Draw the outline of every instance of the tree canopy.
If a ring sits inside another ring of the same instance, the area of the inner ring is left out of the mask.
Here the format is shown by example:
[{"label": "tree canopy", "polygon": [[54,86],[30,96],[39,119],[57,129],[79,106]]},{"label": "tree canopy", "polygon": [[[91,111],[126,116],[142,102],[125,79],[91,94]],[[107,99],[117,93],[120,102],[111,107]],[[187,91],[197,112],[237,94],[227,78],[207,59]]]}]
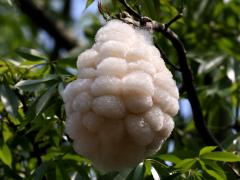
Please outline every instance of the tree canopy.
[{"label": "tree canopy", "polygon": [[[83,1],[69,0],[41,0],[0,0],[0,45],[0,179],[77,179],[160,179],[214,179],[220,180],[231,179],[238,179],[240,175],[240,51],[240,2],[236,0],[147,0],[122,0],[106,1],[88,0]],[[76,64],[77,56],[86,49],[92,46],[96,32],[106,21],[112,18],[121,18],[125,12],[143,27],[149,22],[154,24],[153,32],[154,42],[161,52],[162,56],[175,79],[180,93],[180,112],[174,117],[175,125],[174,131],[158,153],[147,158],[134,168],[119,172],[102,173],[95,169],[89,160],[74,152],[71,139],[65,134],[65,123],[66,117],[62,98],[60,94],[68,83],[76,79]]]}]

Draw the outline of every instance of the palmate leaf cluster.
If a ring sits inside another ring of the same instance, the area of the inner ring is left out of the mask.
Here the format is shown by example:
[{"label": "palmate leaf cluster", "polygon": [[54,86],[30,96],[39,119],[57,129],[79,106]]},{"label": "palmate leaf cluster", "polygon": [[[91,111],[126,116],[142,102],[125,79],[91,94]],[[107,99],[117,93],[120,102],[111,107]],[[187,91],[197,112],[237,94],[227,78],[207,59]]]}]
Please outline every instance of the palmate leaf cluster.
[{"label": "palmate leaf cluster", "polygon": [[[240,167],[240,118],[239,114],[240,90],[240,56],[239,52],[240,42],[240,2],[236,0],[225,1],[219,0],[214,1],[208,0],[153,0],[149,1],[139,0],[128,0],[129,4],[141,14],[163,23],[167,22],[179,12],[183,12],[184,17],[171,26],[185,45],[187,51],[188,63],[192,71],[197,92],[208,127],[223,146],[226,151],[218,151],[215,146],[206,146],[195,128],[191,111],[187,103],[187,98],[180,72],[176,70],[170,65],[168,67],[174,75],[181,94],[180,104],[181,108],[180,113],[175,118],[176,127],[171,137],[165,143],[161,150],[155,155],[146,159],[135,168],[119,172],[103,173],[96,170],[87,159],[78,155],[73,151],[71,141],[64,133],[65,115],[62,99],[60,95],[66,84],[76,78],[76,63],[77,54],[91,45],[94,40],[94,36],[103,19],[99,18],[99,14],[86,12],[98,3],[92,1],[87,1],[79,6],[86,6],[78,20],[71,18],[66,20],[57,7],[50,1],[42,1],[42,5],[56,18],[64,21],[66,27],[80,26],[82,36],[78,37],[82,45],[71,51],[60,49],[58,56],[53,57],[54,45],[54,40],[16,8],[15,1],[7,1],[1,0],[0,5],[1,34],[0,39],[0,171],[0,179],[110,179],[157,179],[159,176],[164,179],[237,179]],[[154,33],[154,40],[165,52],[169,59],[174,65],[178,66],[175,50],[165,38],[159,33]],[[108,10],[112,15],[124,9],[118,1],[103,1],[103,8]],[[45,39],[40,38],[45,34]],[[59,1],[60,5],[65,1]]]}]

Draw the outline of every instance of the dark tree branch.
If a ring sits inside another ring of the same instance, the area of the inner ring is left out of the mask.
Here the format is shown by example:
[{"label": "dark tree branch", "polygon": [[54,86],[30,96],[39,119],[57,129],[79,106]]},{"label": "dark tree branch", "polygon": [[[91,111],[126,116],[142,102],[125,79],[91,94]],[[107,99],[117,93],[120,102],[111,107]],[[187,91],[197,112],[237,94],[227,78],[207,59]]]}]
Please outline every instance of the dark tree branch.
[{"label": "dark tree branch", "polygon": [[202,113],[202,109],[197,95],[196,89],[194,86],[193,81],[192,74],[189,67],[187,63],[186,52],[184,46],[177,36],[172,30],[168,29],[166,30],[165,26],[156,22],[153,22],[153,27],[154,31],[161,32],[167,39],[171,41],[172,44],[176,50],[178,55],[179,64],[180,66],[185,87],[192,109],[194,118],[195,126],[204,141],[207,145],[216,145],[221,149],[223,149],[221,145],[212,134],[207,127]]},{"label": "dark tree branch", "polygon": [[[64,0],[64,5],[62,9],[61,16],[63,17],[64,21],[69,22],[71,22],[70,10],[71,8],[71,0]],[[55,39],[54,46],[54,47],[51,53],[50,54],[50,60],[52,61],[56,60],[59,56],[59,52],[61,49],[61,47],[57,41]],[[52,69],[53,69],[52,65],[51,68]]]},{"label": "dark tree branch", "polygon": [[64,19],[68,21],[69,19],[70,21],[70,14],[71,4],[71,0],[64,0],[64,4],[62,12]]},{"label": "dark tree branch", "polygon": [[49,33],[61,47],[66,49],[69,50],[79,45],[79,43],[76,38],[72,36],[72,34],[65,29],[62,25],[47,14],[45,10],[38,6],[33,3],[32,1],[28,0],[14,0],[15,3],[21,11],[25,14],[37,25]]},{"label": "dark tree branch", "polygon": [[201,106],[198,97],[195,86],[194,86],[192,74],[187,62],[186,51],[183,44],[176,34],[172,30],[168,28],[171,24],[180,18],[180,16],[175,17],[175,18],[165,25],[166,24],[161,24],[156,21],[150,19],[145,17],[144,18],[135,12],[126,2],[126,0],[119,0],[125,7],[127,11],[122,17],[120,13],[119,18],[125,22],[131,24],[135,26],[142,27],[151,31],[158,32],[162,33],[173,45],[177,52],[180,69],[182,73],[183,81],[186,92],[192,108],[194,119],[195,127],[205,143],[208,145],[216,145],[219,149],[223,150],[221,145],[209,130],[206,125],[203,115]]}]

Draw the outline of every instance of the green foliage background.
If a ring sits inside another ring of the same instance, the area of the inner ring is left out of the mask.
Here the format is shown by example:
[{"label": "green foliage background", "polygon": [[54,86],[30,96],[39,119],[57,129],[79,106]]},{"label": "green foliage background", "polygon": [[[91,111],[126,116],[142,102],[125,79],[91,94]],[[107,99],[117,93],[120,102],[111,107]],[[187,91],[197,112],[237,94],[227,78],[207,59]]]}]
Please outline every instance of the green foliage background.
[{"label": "green foliage background", "polygon": [[[98,13],[88,13],[84,12],[91,6],[97,6],[91,0],[79,2],[85,9],[82,14],[81,20],[75,20],[70,17],[66,18],[61,10],[56,10],[51,1],[42,0],[40,4],[51,13],[52,17],[62,22],[66,28],[79,27],[84,34],[78,37],[81,45],[69,51],[62,48],[58,49],[58,53],[54,55],[54,48],[47,48],[43,42],[38,39],[43,31],[17,8],[14,1],[6,0],[0,0],[0,95],[1,99],[0,106],[0,179],[77,179],[113,179],[117,180],[126,179],[155,179],[159,176],[163,179],[236,179],[240,169],[240,117],[239,113],[240,87],[240,0],[234,0],[227,1],[217,0],[128,0],[129,4],[142,14],[160,22],[165,23],[172,19],[179,11],[183,10],[183,18],[174,23],[171,27],[178,35],[186,47],[188,60],[194,77],[194,81],[204,116],[207,120],[208,127],[218,139],[226,151],[214,151],[217,147],[205,145],[195,128],[192,117],[179,113],[175,118],[176,127],[171,137],[165,143],[161,150],[155,155],[146,159],[136,167],[122,172],[102,173],[94,169],[90,162],[74,152],[71,145],[71,141],[64,133],[65,113],[60,95],[66,84],[76,78],[76,61],[77,55],[93,43],[96,31],[102,24],[103,20]],[[178,66],[175,50],[167,40],[159,33],[154,33],[155,41],[166,53],[171,62]],[[118,1],[103,1],[103,7],[113,14],[125,9]],[[175,70],[172,66],[168,66],[174,75],[181,93],[181,100],[187,99],[180,72]],[[50,36],[46,41],[53,41]],[[63,0],[57,2],[63,4]],[[182,110],[187,106],[181,106]]]}]

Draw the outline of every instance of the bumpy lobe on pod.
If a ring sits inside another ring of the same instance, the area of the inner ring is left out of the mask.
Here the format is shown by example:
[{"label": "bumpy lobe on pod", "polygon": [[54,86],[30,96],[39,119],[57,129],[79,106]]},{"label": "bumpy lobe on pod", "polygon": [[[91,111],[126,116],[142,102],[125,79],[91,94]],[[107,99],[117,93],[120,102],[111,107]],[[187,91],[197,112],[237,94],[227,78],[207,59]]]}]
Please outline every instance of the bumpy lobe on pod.
[{"label": "bumpy lobe on pod", "polygon": [[111,20],[97,32],[94,45],[89,49],[80,54],[77,61],[78,75],[78,79],[67,85],[62,95],[64,101],[67,118],[66,123],[66,132],[73,140],[73,145],[76,152],[91,160],[98,169],[107,171],[114,170],[120,170],[137,165],[140,162],[147,156],[153,154],[159,150],[162,144],[170,135],[174,127],[174,122],[172,118],[177,113],[179,108],[178,101],[179,96],[177,87],[175,82],[172,78],[171,72],[167,69],[159,51],[154,47],[151,34],[149,32],[135,28],[118,20]]}]

